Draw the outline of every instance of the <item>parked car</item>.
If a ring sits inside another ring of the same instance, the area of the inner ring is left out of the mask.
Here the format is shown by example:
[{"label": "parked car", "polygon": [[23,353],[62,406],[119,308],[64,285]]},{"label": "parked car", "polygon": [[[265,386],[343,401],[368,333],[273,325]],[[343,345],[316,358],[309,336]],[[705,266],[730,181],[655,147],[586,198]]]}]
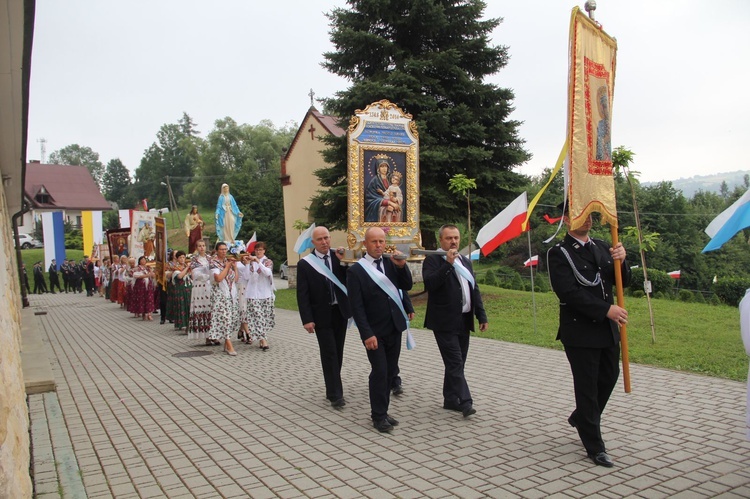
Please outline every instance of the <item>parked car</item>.
[{"label": "parked car", "polygon": [[43,248],[43,243],[35,239],[31,236],[27,234],[19,233],[19,243],[22,249],[37,248]]},{"label": "parked car", "polygon": [[279,272],[279,277],[284,280],[288,279],[288,266],[287,261],[285,261],[280,265]]}]

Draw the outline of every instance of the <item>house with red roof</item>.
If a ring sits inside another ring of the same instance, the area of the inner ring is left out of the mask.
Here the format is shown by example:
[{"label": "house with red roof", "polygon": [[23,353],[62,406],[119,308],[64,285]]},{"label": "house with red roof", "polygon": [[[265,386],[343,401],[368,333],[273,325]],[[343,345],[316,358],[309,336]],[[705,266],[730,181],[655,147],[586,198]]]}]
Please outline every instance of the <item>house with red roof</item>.
[{"label": "house with red roof", "polygon": [[35,221],[41,220],[41,213],[48,212],[62,211],[64,221],[80,228],[82,211],[105,211],[113,209],[104,197],[86,166],[42,164],[38,162],[32,162],[26,164],[26,172],[24,186],[24,200],[32,208],[19,222],[19,232],[26,233],[33,233]]}]

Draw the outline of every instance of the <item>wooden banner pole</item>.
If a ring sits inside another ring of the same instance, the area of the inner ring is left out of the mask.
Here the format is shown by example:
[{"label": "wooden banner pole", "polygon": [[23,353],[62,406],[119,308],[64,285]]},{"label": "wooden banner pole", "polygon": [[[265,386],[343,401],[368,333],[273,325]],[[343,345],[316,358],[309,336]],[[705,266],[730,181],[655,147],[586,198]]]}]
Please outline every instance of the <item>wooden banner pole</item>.
[{"label": "wooden banner pole", "polygon": [[[627,326],[624,324],[620,326],[620,338],[622,357],[622,366],[624,386],[624,390],[627,394],[631,392],[629,357],[627,333]],[[622,275],[622,269],[620,264],[615,264],[614,268],[615,274],[616,293],[617,299],[617,305],[624,308],[624,299]],[[619,242],[617,230],[617,226],[611,225],[611,229],[612,247],[616,246]],[[622,263],[618,259],[614,261]]]}]

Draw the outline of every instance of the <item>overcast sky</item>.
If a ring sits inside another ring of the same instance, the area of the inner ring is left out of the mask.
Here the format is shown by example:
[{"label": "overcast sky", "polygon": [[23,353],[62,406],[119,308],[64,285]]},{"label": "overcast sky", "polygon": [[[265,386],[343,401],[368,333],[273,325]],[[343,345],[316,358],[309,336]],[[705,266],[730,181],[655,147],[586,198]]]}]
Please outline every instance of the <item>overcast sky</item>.
[{"label": "overcast sky", "polygon": [[[98,151],[103,164],[118,156],[132,172],[138,166],[144,151],[154,142],[160,125],[176,122],[185,110],[194,120],[204,137],[216,120],[228,116],[240,123],[256,124],[266,118],[278,126],[301,121],[310,104],[309,92],[312,87],[317,97],[329,97],[349,84],[321,68],[322,54],[332,49],[326,12],[337,6],[345,6],[345,0],[213,0],[132,0],[125,2],[98,0],[37,0],[32,67],[28,159],[41,158],[39,138],[46,138],[46,154],[75,142]],[[613,109],[612,146],[624,145],[636,153],[633,169],[640,171],[643,182],[750,169],[747,153],[750,136],[750,91],[750,0],[599,0],[596,18],[619,43]],[[517,171],[532,175],[553,164],[565,139],[567,76],[567,49],[570,11],[577,3],[558,0],[490,0],[484,17],[502,17],[505,21],[493,32],[492,43],[509,47],[511,63],[488,81],[514,90],[516,98],[512,118],[524,122],[519,132],[534,158]]]}]

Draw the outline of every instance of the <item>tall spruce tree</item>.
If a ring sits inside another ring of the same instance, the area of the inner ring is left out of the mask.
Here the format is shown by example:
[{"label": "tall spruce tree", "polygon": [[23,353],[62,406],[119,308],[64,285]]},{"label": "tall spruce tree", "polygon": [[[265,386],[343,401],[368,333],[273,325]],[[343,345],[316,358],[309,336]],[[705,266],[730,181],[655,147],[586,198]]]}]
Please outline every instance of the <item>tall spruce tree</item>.
[{"label": "tall spruce tree", "polygon": [[[433,230],[443,223],[460,221],[462,213],[457,197],[449,193],[448,179],[460,173],[476,180],[477,188],[473,195],[473,222],[480,225],[492,217],[521,190],[526,180],[511,169],[530,159],[517,132],[519,122],[511,119],[513,92],[483,80],[506,66],[508,59],[508,47],[489,45],[490,32],[501,23],[501,19],[480,19],[487,4],[480,0],[348,0],[349,8],[337,8],[327,14],[331,22],[331,37],[335,50],[324,54],[326,69],[349,80],[352,86],[324,102],[324,112],[340,118],[340,125],[345,128],[354,111],[385,98],[412,115],[418,124],[420,143],[420,188],[422,229]],[[337,229],[347,228],[347,188],[346,138],[329,138],[325,159],[334,166],[316,172],[324,189],[313,201],[311,208],[315,220]]]}]

